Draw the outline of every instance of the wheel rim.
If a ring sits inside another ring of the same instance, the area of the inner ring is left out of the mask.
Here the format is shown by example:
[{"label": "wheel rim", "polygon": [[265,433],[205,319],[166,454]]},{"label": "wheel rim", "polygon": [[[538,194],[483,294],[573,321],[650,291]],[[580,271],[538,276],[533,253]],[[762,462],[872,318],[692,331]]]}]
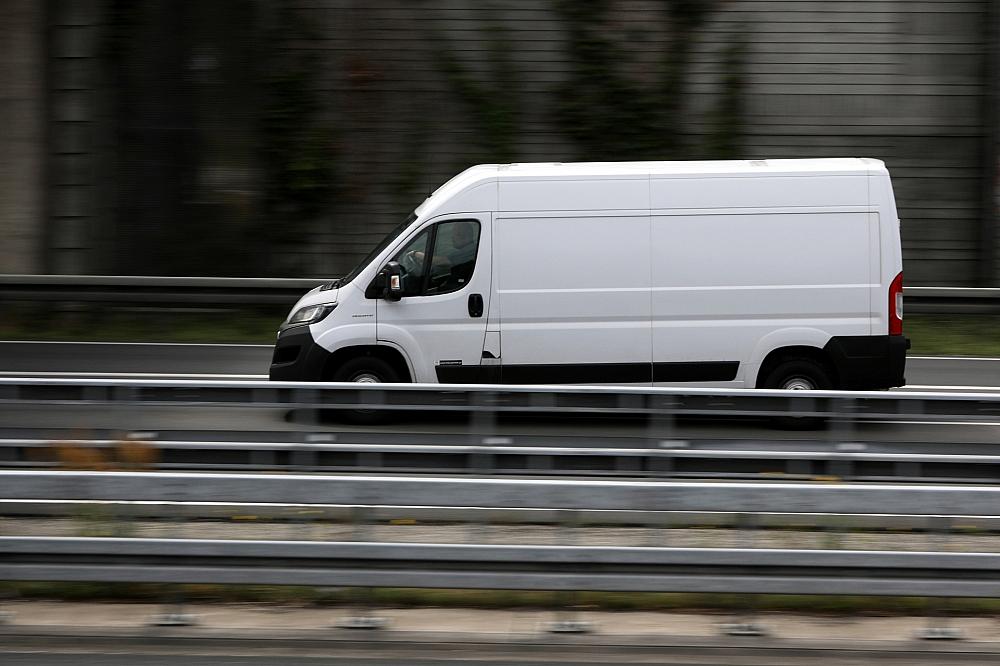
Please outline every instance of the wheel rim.
[{"label": "wheel rim", "polygon": [[815,384],[809,379],[801,377],[793,377],[785,381],[781,387],[782,389],[789,390],[815,390],[816,388]]},{"label": "wheel rim", "polygon": [[369,372],[362,372],[355,375],[351,380],[356,383],[382,383],[381,378],[377,375],[373,373]]}]

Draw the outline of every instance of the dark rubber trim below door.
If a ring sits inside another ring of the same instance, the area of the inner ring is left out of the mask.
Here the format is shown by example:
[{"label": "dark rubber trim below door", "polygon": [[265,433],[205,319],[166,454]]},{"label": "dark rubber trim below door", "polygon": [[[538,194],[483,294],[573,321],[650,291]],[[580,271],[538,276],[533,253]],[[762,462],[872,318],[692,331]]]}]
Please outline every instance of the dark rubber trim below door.
[{"label": "dark rubber trim below door", "polygon": [[719,382],[735,380],[739,367],[739,361],[712,361],[710,362],[681,362],[653,363],[653,382]]},{"label": "dark rubber trim below door", "polygon": [[622,384],[631,383],[648,384],[652,382],[698,382],[731,381],[735,379],[740,364],[735,361],[712,361],[708,362],[680,362],[649,364],[645,363],[589,364],[535,364],[492,366],[439,365],[436,369],[438,381],[444,383],[558,384]]}]

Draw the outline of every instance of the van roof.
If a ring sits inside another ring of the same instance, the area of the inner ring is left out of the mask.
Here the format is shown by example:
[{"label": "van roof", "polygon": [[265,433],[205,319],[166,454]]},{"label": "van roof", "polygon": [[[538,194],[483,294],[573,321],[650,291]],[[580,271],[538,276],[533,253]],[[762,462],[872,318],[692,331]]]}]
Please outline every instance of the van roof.
[{"label": "van roof", "polygon": [[729,174],[734,175],[768,173],[772,175],[802,173],[866,173],[884,169],[884,163],[879,160],[868,158],[816,158],[810,159],[688,161],[600,162],[564,163],[518,163],[495,166],[497,175],[501,178],[534,177],[570,177],[583,175],[604,176],[687,176]]},{"label": "van roof", "polygon": [[539,180],[570,180],[583,177],[631,180],[647,178],[687,178],[705,176],[752,177],[756,176],[837,175],[858,175],[887,171],[882,160],[867,158],[813,158],[803,159],[701,161],[675,161],[539,163],[487,164],[470,167],[445,183],[432,193],[416,210],[418,217],[456,211],[493,210],[497,205],[485,203],[491,199],[496,202],[496,185],[502,181]]}]

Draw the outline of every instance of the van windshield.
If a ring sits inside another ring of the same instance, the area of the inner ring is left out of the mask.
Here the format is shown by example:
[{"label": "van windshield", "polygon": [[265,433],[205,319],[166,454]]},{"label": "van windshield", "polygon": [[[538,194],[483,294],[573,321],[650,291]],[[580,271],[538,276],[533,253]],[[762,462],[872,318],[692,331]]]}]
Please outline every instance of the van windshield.
[{"label": "van windshield", "polygon": [[390,232],[344,277],[336,281],[337,287],[351,283],[369,263],[401,234],[405,230],[409,227],[416,218],[416,212],[410,214],[407,218]]}]

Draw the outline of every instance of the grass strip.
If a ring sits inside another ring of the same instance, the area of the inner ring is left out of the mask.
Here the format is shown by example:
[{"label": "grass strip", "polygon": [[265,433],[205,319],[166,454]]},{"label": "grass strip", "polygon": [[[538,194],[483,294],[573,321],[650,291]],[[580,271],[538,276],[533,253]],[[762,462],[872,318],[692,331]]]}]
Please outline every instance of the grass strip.
[{"label": "grass strip", "polygon": [[[824,615],[854,615],[863,614],[889,616],[921,615],[927,612],[929,599],[922,597],[897,597],[830,595],[760,595],[726,594],[578,592],[572,607],[578,610],[634,611],[743,612],[751,605],[756,612],[789,612]],[[280,586],[183,585],[179,586],[124,583],[77,583],[19,582],[5,584],[8,598],[72,601],[160,602],[172,592],[182,591],[185,601],[192,603],[247,602],[325,607],[350,606],[358,599],[349,588],[323,588]],[[558,593],[541,591],[376,588],[369,599],[378,607],[437,607],[483,609],[551,609],[563,606]],[[1000,616],[1000,599],[947,599],[948,612],[955,615]]]},{"label": "grass strip", "polygon": [[907,315],[905,319],[904,330],[911,341],[910,355],[931,355],[1000,357],[1000,315]]}]

